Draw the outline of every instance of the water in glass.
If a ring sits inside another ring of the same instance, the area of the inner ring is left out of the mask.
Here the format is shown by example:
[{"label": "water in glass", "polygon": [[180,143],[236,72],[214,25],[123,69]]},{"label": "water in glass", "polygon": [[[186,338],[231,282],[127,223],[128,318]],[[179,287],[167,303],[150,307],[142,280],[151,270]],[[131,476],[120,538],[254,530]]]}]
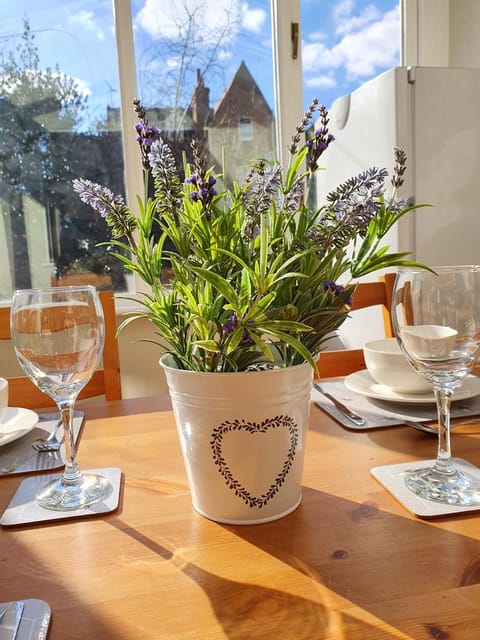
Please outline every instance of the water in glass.
[{"label": "water in glass", "polygon": [[39,389],[50,396],[57,404],[62,418],[65,435],[65,469],[62,477],[54,479],[37,492],[37,503],[46,508],[56,510],[73,510],[83,508],[105,498],[113,490],[105,478],[97,474],[82,474],[77,463],[77,451],[73,429],[73,416],[75,403],[79,393],[92,377],[102,353],[104,340],[104,322],[101,304],[95,288],[91,286],[20,290],[14,292],[11,314],[11,335],[18,361],[26,373]]}]

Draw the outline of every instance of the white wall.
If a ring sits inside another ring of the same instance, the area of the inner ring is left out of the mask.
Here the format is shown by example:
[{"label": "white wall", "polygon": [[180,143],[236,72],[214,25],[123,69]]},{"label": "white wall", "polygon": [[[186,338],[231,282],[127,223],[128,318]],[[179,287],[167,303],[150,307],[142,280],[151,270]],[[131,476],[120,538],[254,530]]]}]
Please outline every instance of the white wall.
[{"label": "white wall", "polygon": [[480,67],[480,45],[478,37],[478,30],[480,23],[480,0],[401,0],[403,28],[402,41],[402,66],[421,66]]},{"label": "white wall", "polygon": [[[131,324],[120,334],[118,339],[119,345],[122,388],[122,394],[124,398],[149,396],[167,392],[166,380],[163,371],[158,363],[161,353],[159,348],[152,344],[144,341],[146,339],[155,339],[153,329],[148,321],[142,319]],[[117,320],[121,321],[121,317]]]}]

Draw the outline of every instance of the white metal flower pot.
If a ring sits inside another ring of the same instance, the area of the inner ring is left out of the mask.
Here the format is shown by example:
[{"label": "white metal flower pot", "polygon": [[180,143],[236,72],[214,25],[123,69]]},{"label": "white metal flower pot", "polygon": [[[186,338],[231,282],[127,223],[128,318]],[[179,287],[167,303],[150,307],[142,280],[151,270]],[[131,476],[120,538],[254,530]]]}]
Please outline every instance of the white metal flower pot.
[{"label": "white metal flower pot", "polygon": [[251,524],[267,522],[287,515],[297,508],[301,501],[305,445],[309,417],[312,370],[307,364],[286,368],[251,372],[227,373],[208,373],[180,370],[175,367],[172,358],[167,355],[159,361],[165,372],[174,411],[194,508],[201,514],[215,521],[232,524]]}]

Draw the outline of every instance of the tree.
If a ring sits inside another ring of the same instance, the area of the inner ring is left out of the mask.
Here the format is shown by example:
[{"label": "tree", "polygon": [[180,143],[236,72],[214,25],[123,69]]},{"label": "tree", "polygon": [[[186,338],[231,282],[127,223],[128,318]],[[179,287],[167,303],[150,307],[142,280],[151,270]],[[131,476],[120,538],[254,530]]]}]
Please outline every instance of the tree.
[{"label": "tree", "polygon": [[24,214],[23,196],[28,193],[41,202],[56,200],[55,185],[60,182],[60,173],[67,162],[67,150],[58,136],[52,135],[53,131],[71,131],[77,125],[86,106],[86,97],[79,92],[73,80],[62,74],[58,68],[40,69],[38,52],[28,20],[24,19],[22,38],[13,50],[0,53],[0,170],[2,199],[7,202],[11,229],[11,261],[14,271],[14,281],[17,287],[26,287],[31,285]]},{"label": "tree", "polygon": [[[88,135],[79,131],[88,113],[88,98],[80,89],[77,82],[60,71],[60,67],[41,69],[37,45],[29,23],[25,18],[22,35],[11,50],[0,52],[0,198],[6,204],[10,241],[10,262],[16,287],[30,287],[31,282],[24,211],[24,199],[26,195],[43,206],[50,234],[50,252],[59,275],[80,264],[82,259],[88,261],[87,269],[101,271],[106,265],[100,254],[107,254],[104,250],[96,250],[96,244],[108,237],[104,222],[92,216],[88,208],[80,206],[71,188],[71,180],[80,175],[109,180],[123,192],[123,181],[117,179],[124,174],[120,136],[109,134]],[[115,163],[104,163],[97,150],[103,147],[106,152],[114,146]],[[115,170],[116,181],[112,178],[111,171]]]},{"label": "tree", "polygon": [[[152,43],[140,53],[139,62],[142,72],[139,82],[142,101],[145,105],[155,105],[161,108],[165,115],[161,126],[168,134],[168,139],[175,145],[183,137],[182,132],[191,126],[188,120],[192,96],[199,86],[212,85],[216,77],[221,77],[220,85],[225,86],[224,71],[221,53],[223,47],[230,41],[238,26],[238,2],[231,0],[219,6],[216,14],[212,16],[210,5],[202,0],[164,0],[164,13],[169,17],[160,21],[152,21],[152,16],[144,16],[144,28],[148,29],[152,38]],[[198,128],[204,129],[206,113],[199,117]]]}]

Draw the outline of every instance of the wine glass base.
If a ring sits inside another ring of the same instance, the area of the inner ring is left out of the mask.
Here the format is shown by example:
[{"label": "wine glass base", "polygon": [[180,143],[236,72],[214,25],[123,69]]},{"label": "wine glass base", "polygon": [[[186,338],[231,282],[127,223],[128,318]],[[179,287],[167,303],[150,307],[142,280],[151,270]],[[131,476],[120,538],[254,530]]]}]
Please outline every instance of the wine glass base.
[{"label": "wine glass base", "polygon": [[73,482],[68,482],[62,477],[50,482],[42,487],[36,494],[36,501],[42,507],[57,511],[71,511],[81,509],[89,506],[109,496],[113,489],[111,485],[107,479],[100,475],[87,473],[81,475],[80,480]]},{"label": "wine glass base", "polygon": [[456,469],[451,473],[447,473],[439,471],[434,467],[429,467],[410,472],[405,478],[405,483],[408,489],[417,495],[428,500],[450,505],[469,506],[480,505],[480,483],[476,480],[463,472]]}]

